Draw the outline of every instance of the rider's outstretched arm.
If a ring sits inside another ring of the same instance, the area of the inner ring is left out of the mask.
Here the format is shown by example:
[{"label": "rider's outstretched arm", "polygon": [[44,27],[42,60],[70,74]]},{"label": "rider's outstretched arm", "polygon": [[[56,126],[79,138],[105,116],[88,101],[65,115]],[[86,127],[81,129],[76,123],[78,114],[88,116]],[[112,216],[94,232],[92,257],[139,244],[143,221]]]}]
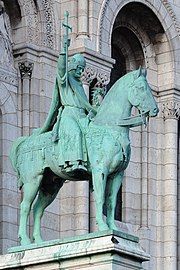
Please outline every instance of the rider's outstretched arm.
[{"label": "rider's outstretched arm", "polygon": [[63,40],[62,49],[59,56],[57,67],[57,76],[60,80],[60,78],[63,79],[66,75],[66,51],[67,45],[69,48],[70,44],[70,39],[66,40],[65,37]]}]

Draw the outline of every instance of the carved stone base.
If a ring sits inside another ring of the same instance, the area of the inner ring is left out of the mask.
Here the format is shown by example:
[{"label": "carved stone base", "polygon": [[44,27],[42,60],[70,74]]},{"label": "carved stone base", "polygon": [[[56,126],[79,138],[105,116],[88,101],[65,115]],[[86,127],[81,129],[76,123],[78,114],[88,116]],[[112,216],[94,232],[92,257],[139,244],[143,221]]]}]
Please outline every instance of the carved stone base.
[{"label": "carved stone base", "polygon": [[115,270],[142,269],[142,262],[149,260],[150,256],[143,251],[138,242],[138,238],[127,234],[114,231],[106,231],[104,232],[92,233],[87,235],[59,240],[55,240],[38,245],[34,244],[24,247],[14,247],[9,250],[10,254],[0,256],[0,269],[27,269],[40,270],[51,269],[56,270],[60,269],[77,270],[83,269],[84,270],[108,270],[113,269]]}]

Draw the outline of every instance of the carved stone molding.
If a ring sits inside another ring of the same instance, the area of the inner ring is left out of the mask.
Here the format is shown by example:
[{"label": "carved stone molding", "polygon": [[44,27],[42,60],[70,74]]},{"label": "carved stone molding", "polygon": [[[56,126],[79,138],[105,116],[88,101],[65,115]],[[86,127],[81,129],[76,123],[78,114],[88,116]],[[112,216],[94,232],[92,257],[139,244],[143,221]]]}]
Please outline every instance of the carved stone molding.
[{"label": "carved stone molding", "polygon": [[18,64],[21,76],[21,79],[27,78],[31,79],[33,67],[35,65],[31,62],[25,61],[23,62],[19,62]]},{"label": "carved stone molding", "polygon": [[2,81],[6,83],[11,85],[18,86],[18,82],[17,75],[12,73],[5,70],[0,70],[0,81]]},{"label": "carved stone molding", "polygon": [[168,0],[162,0],[162,2],[167,10],[174,23],[174,25],[178,33],[180,32],[180,25],[178,21],[177,17],[171,5]]},{"label": "carved stone molding", "polygon": [[174,101],[170,101],[170,102],[165,103],[161,106],[163,106],[162,111],[163,118],[164,120],[169,119],[171,118],[176,119],[178,120],[180,116],[180,103],[178,103]]}]

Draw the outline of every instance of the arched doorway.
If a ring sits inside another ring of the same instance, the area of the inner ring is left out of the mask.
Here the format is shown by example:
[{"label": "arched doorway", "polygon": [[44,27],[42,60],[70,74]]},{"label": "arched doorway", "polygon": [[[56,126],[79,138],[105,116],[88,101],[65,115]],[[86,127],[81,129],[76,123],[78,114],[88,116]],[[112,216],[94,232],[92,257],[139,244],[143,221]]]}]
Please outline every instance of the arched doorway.
[{"label": "arched doorway", "polygon": [[[161,75],[158,69],[158,60],[160,48],[162,45],[159,41],[160,38],[165,37],[164,30],[156,15],[152,11],[152,10],[143,4],[135,2],[126,5],[119,11],[113,25],[111,41],[111,57],[117,60],[111,73],[111,79],[108,87],[112,86],[116,81],[118,79],[125,74],[133,70],[137,69],[141,66],[148,69],[148,80],[153,90],[158,91],[158,80]],[[142,175],[142,171],[147,170],[148,165],[147,160],[143,163],[142,158],[145,154],[148,158],[147,147],[146,149],[146,153],[143,152],[142,147],[142,141],[146,140],[147,142],[149,132],[141,127],[131,131],[132,149],[132,155],[130,167],[127,171],[126,175],[127,181],[119,192],[117,201],[116,214],[116,218],[123,221],[138,224],[142,224],[142,216],[138,213],[142,206],[142,195],[132,195],[128,194],[128,190],[131,193],[135,192],[132,187],[133,185],[144,193],[141,181],[145,178],[143,185],[145,184],[146,188],[146,196],[145,200],[147,201],[148,177],[147,175]],[[131,170],[135,170],[137,174],[132,174]],[[142,163],[138,165],[138,161]],[[160,53],[163,53],[162,48]],[[137,202],[134,204],[134,200]]]},{"label": "arched doorway", "polygon": [[[172,150],[167,148],[166,142],[163,142],[165,136],[168,138],[168,132],[174,133],[176,138],[177,136],[175,125],[173,131],[171,129],[172,122],[171,118],[175,109],[168,108],[166,125],[164,123],[161,112],[155,120],[150,121],[147,129],[140,127],[131,130],[131,137],[132,155],[130,164],[126,172],[125,179],[122,190],[122,204],[118,201],[117,209],[122,209],[122,222],[129,225],[143,239],[141,243],[148,253],[154,254],[159,253],[159,258],[152,257],[148,269],[161,269],[161,264],[163,260],[165,264],[172,255],[171,249],[166,254],[162,251],[168,249],[168,243],[175,249],[174,258],[170,266],[176,265],[177,239],[173,242],[167,236],[170,232],[171,228],[168,222],[170,213],[167,202],[168,200],[172,202],[172,211],[175,217],[172,221],[174,228],[173,235],[177,234],[177,180],[174,176],[174,183],[171,187],[173,190],[171,195],[167,187],[170,183],[168,174],[167,163],[163,161],[165,153]],[[177,48],[173,46],[172,36],[176,39],[179,33],[171,32],[171,27],[167,28],[167,20],[169,20],[169,25],[173,25],[168,12],[161,2],[161,8],[164,12],[158,12],[154,13],[156,7],[152,5],[151,10],[149,3],[145,4],[133,1],[122,6],[119,3],[119,10],[116,6],[115,18],[109,18],[109,21],[113,22],[112,31],[109,37],[111,36],[111,57],[115,59],[116,63],[112,71],[111,76],[110,87],[119,77],[132,70],[137,69],[140,65],[147,68],[148,75],[147,78],[161,110],[164,101],[174,101],[176,93],[175,70],[177,66],[173,57],[177,52]],[[108,39],[102,38],[101,44],[106,41],[107,49],[110,43]],[[162,231],[157,241],[156,234],[156,230]],[[177,161],[177,155],[172,153],[172,157]],[[106,53],[104,49],[100,47],[102,53]],[[166,167],[167,173],[162,172]],[[159,242],[163,243],[163,249],[162,247]],[[106,33],[109,30],[107,26]],[[107,10],[104,14],[108,14]],[[174,153],[178,151],[174,149]]]}]

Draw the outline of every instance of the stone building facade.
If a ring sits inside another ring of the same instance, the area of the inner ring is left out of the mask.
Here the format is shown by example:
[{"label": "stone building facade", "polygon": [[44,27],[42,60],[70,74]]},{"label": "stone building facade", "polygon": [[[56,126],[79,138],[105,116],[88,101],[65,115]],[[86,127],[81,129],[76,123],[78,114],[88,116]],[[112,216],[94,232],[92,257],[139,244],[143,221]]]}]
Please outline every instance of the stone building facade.
[{"label": "stone building facade", "polygon": [[[84,54],[88,63],[83,76],[83,82],[87,95],[90,96],[92,86],[95,82],[102,86],[108,87],[124,74],[141,66],[146,67],[148,72],[148,79],[159,107],[160,111],[157,119],[151,119],[147,128],[141,127],[132,129],[131,133],[132,155],[131,161],[126,173],[123,186],[118,198],[117,219],[117,224],[124,230],[139,236],[143,247],[151,256],[150,262],[144,264],[144,269],[175,270],[180,267],[180,240],[179,236],[180,228],[180,175],[179,171],[180,143],[180,127],[179,123],[180,107],[180,4],[179,0],[35,0],[4,0],[0,5],[0,253],[5,253],[7,248],[18,244],[19,204],[23,194],[18,190],[16,178],[8,157],[11,144],[18,136],[27,135],[43,124],[49,109],[55,77],[57,59],[63,34],[62,25],[65,10],[69,10],[70,16],[69,21],[72,27],[70,54],[78,51]],[[67,182],[61,190],[55,201],[47,208],[42,223],[42,234],[46,240],[88,233],[96,230],[94,201],[88,182]],[[33,222],[31,215],[28,228],[31,234]]]}]

